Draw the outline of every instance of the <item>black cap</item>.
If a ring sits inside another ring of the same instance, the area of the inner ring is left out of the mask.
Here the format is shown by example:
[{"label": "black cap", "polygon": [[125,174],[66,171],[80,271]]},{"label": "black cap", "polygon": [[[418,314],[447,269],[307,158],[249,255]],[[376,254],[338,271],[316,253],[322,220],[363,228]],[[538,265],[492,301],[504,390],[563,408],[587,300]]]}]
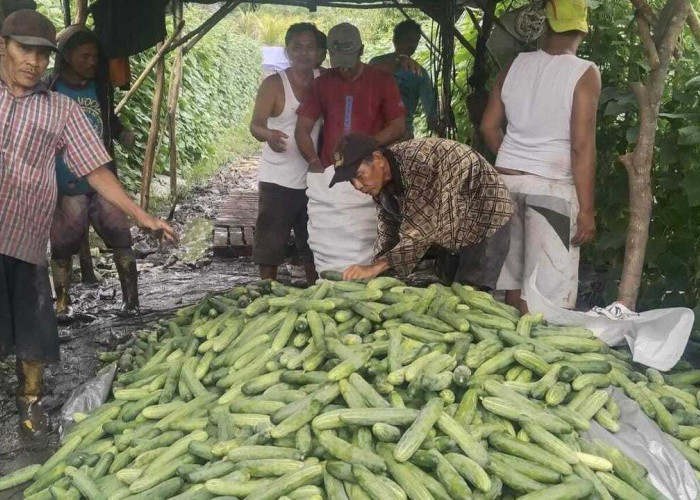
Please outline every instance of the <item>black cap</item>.
[{"label": "black cap", "polygon": [[330,187],[339,182],[350,181],[355,178],[358,168],[363,160],[379,150],[379,142],[371,136],[359,133],[353,133],[342,137],[338,142],[335,148],[334,155],[334,160],[335,174],[329,186]]},{"label": "black cap", "polygon": [[0,30],[0,36],[4,37],[8,37],[22,44],[32,46],[43,46],[56,50],[56,29],[49,19],[34,10],[23,9],[14,12],[5,19]]}]

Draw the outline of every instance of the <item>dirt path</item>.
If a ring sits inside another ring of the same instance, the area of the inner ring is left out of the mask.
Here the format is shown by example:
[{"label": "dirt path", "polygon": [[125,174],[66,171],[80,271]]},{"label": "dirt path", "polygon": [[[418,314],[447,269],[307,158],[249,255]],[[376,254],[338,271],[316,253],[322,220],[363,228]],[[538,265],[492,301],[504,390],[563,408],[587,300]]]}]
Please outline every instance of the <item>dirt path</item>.
[{"label": "dirt path", "polygon": [[[182,236],[182,243],[178,249],[159,249],[154,247],[155,242],[140,234],[136,235],[136,247],[141,257],[138,262],[142,315],[135,318],[121,318],[116,315],[121,303],[121,291],[109,256],[105,255],[95,259],[98,273],[104,275],[101,284],[90,286],[75,284],[71,291],[76,315],[79,319],[73,325],[60,328],[61,348],[61,363],[47,368],[47,404],[55,423],[61,407],[76,387],[94,376],[99,366],[96,353],[112,348],[129,337],[132,333],[150,322],[165,316],[172,311],[199,300],[208,292],[227,289],[238,284],[253,281],[257,278],[257,271],[249,258],[216,258],[211,253],[211,220],[215,204],[234,190],[254,188],[257,160],[252,158],[227,167],[204,186],[195,188],[175,208],[173,222]],[[17,415],[14,402],[16,382],[14,357],[0,360],[0,476],[21,466],[42,460],[52,452],[57,443],[57,432],[42,440],[24,440],[17,434]],[[283,270],[281,279],[290,279],[290,275]]]}]

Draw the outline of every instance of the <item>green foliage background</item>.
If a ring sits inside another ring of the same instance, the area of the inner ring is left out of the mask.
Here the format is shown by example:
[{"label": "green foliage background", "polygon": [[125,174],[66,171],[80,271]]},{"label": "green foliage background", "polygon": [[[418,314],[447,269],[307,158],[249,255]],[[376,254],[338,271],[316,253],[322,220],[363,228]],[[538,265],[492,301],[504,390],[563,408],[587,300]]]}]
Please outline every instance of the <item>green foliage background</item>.
[{"label": "green foliage background", "polygon": [[[217,156],[220,143],[228,141],[226,135],[239,128],[246,128],[246,118],[252,106],[261,76],[261,56],[260,45],[248,36],[237,34],[230,16],[217,25],[185,56],[182,88],[179,101],[176,135],[181,176],[189,179],[198,166]],[[154,69],[142,86],[130,100],[120,115],[122,122],[136,132],[136,146],[128,149],[116,147],[120,178],[130,192],[138,191],[141,180],[141,170],[151,119],[151,109],[155,83]],[[166,84],[161,113],[161,132],[156,167],[156,173],[165,173],[169,168],[169,139],[164,126],[169,76],[175,52],[171,52],[166,59]],[[211,14],[212,10],[201,6],[187,4],[185,8],[185,32],[195,28]],[[57,26],[62,26],[62,12],[58,0],[39,0],[39,10],[48,15]],[[130,58],[133,82],[156,52],[154,48]],[[117,90],[116,101],[120,100],[124,93]],[[168,17],[166,21],[172,30],[172,18]]]}]

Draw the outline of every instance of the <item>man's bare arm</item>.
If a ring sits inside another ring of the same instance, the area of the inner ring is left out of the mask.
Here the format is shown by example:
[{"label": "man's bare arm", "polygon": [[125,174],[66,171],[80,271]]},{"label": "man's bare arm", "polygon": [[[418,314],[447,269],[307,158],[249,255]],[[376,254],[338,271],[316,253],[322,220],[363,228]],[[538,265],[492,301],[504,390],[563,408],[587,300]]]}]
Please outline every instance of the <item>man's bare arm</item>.
[{"label": "man's bare arm", "polygon": [[378,141],[380,145],[388,145],[402,138],[405,132],[405,116],[401,116],[391,121],[378,133],[373,137]]},{"label": "man's bare arm", "polygon": [[118,180],[110,170],[103,165],[84,177],[90,185],[103,197],[109,202],[134,219],[139,226],[150,229],[154,231],[162,230],[166,238],[173,242],[177,242],[177,236],[174,230],[164,221],[150,215],[133,202]]},{"label": "man's bare arm", "polygon": [[572,240],[572,244],[581,245],[592,241],[595,235],[594,200],[596,156],[596,124],[597,110],[601,89],[601,78],[597,67],[593,66],[586,71],[577,84],[574,93],[571,122],[571,154],[572,174],[579,204],[579,214],[577,220],[577,231]]},{"label": "man's bare arm", "polygon": [[313,169],[319,171],[327,166],[322,165],[317,152],[313,141],[311,135],[312,130],[315,124],[315,120],[299,115],[297,121],[295,132],[295,139],[298,147],[302,155]]},{"label": "man's bare arm", "polygon": [[274,75],[265,79],[259,88],[250,125],[250,132],[259,142],[267,142],[274,151],[279,152],[283,152],[286,148],[286,143],[287,135],[280,131],[268,128],[268,120],[273,114],[275,107],[277,95],[277,87],[275,79],[279,79],[279,76]]},{"label": "man's bare arm", "polygon": [[480,130],[484,137],[486,144],[493,153],[497,154],[500,148],[504,138],[503,128],[506,120],[505,107],[501,98],[501,94],[503,83],[507,74],[507,68],[499,74],[499,75],[490,94],[486,109],[482,118]]}]

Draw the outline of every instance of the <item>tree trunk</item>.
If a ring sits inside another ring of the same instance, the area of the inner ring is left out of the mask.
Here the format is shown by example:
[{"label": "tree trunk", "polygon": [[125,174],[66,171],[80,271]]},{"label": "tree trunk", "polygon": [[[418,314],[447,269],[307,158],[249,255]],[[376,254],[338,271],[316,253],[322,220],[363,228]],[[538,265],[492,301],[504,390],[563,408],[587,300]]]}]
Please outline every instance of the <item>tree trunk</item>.
[{"label": "tree trunk", "polygon": [[[633,310],[636,306],[642,277],[652,209],[652,199],[651,172],[659,111],[672,57],[676,48],[690,9],[689,0],[669,0],[664,9],[666,14],[663,25],[657,24],[654,31],[654,41],[649,38],[648,19],[656,16],[649,12],[637,19],[641,39],[652,68],[646,83],[636,82],[631,83],[631,89],[637,100],[639,112],[639,132],[634,151],[619,158],[629,174],[630,218],[627,233],[622,277],[618,291],[618,300]],[[635,6],[640,6],[640,0],[631,0]]]}]

